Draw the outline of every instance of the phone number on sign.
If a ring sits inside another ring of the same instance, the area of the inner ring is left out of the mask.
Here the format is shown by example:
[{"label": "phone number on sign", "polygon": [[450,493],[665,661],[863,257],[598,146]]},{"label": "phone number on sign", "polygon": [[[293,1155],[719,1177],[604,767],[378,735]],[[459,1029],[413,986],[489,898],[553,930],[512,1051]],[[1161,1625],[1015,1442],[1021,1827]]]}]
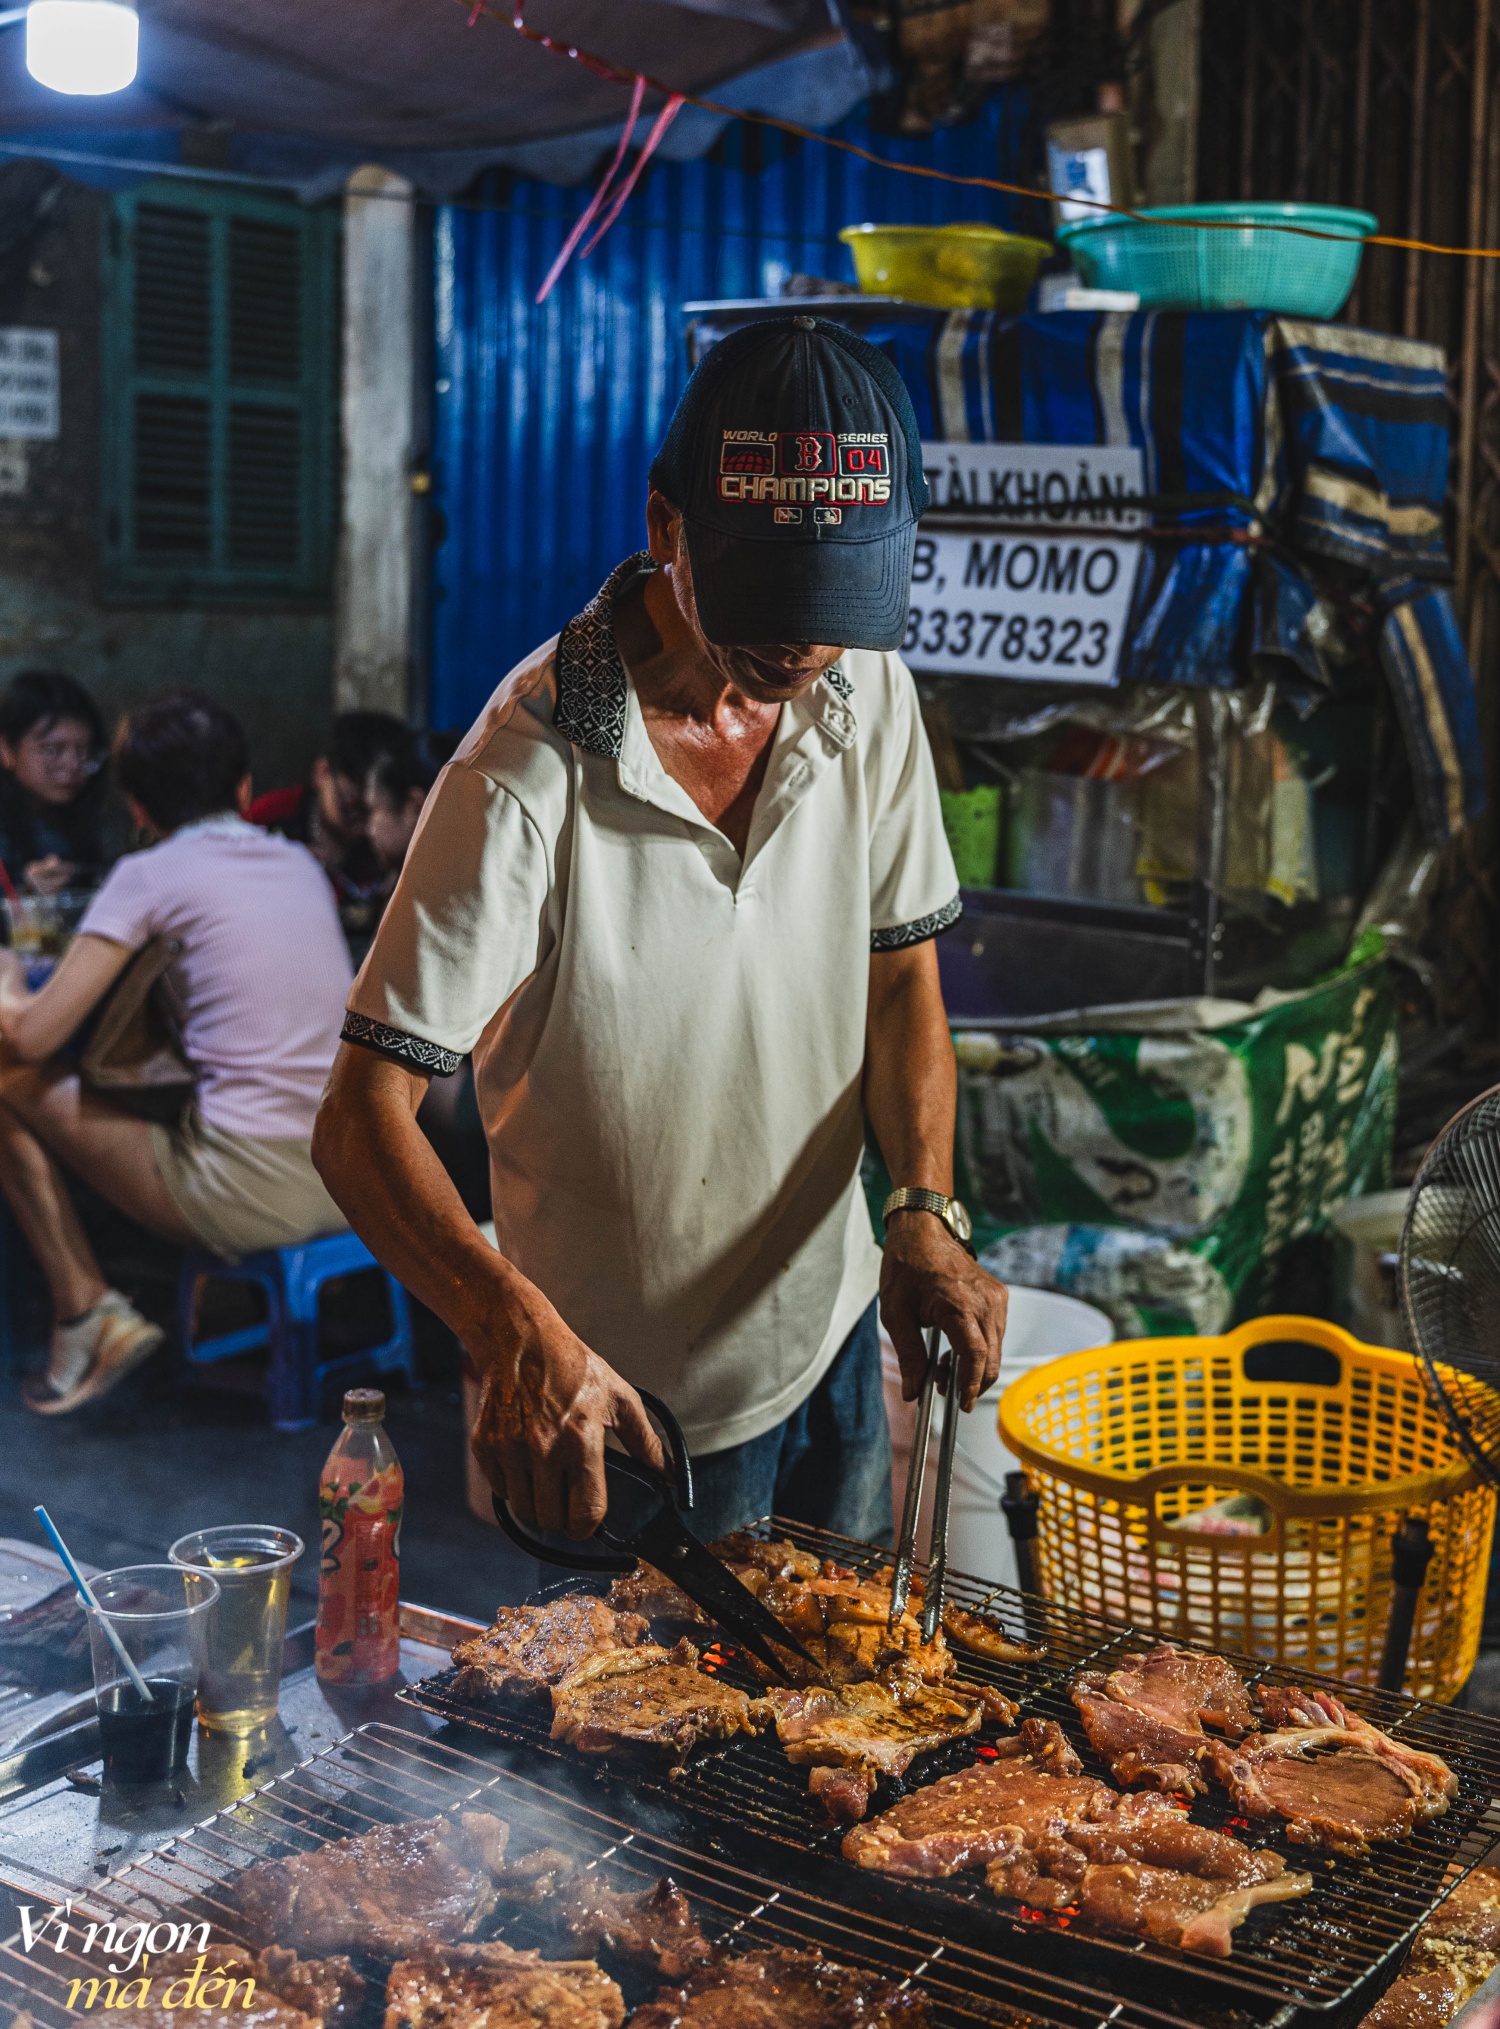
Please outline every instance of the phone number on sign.
[{"label": "phone number on sign", "polygon": [[903,652],[988,660],[993,655],[1003,662],[1098,669],[1109,655],[1113,628],[1108,621],[1054,620],[1051,616],[910,607]]}]

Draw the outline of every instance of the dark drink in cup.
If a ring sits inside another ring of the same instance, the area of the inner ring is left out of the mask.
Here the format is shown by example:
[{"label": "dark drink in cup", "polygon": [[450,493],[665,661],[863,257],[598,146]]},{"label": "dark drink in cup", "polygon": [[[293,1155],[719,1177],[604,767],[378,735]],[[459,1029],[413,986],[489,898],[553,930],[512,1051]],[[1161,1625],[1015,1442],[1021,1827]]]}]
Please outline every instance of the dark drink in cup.
[{"label": "dark drink in cup", "polygon": [[218,1584],[207,1574],[165,1564],[134,1566],[100,1574],[92,1582],[93,1601],[88,1617],[95,1692],[106,1780],[127,1784],[151,1783],[168,1778],[184,1763],[193,1722],[193,1703],[202,1667],[206,1618],[220,1597]]},{"label": "dark drink in cup", "polygon": [[128,1784],[142,1784],[165,1780],[185,1763],[192,1728],[194,1695],[191,1686],[166,1678],[146,1678],[152,1701],[145,1703],[128,1680],[112,1685],[98,1697],[97,1707],[106,1778]]}]

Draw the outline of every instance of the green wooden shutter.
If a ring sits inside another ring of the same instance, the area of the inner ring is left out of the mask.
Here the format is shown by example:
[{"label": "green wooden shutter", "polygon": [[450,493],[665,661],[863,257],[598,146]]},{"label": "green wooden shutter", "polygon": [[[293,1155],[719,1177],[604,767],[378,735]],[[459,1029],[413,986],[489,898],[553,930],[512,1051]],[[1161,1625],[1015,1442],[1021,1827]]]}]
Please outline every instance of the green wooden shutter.
[{"label": "green wooden shutter", "polygon": [[104,555],[106,587],[117,596],[202,603],[316,600],[328,597],[333,545],[337,223],[329,213],[228,190],[156,185],[114,200],[105,251]]}]

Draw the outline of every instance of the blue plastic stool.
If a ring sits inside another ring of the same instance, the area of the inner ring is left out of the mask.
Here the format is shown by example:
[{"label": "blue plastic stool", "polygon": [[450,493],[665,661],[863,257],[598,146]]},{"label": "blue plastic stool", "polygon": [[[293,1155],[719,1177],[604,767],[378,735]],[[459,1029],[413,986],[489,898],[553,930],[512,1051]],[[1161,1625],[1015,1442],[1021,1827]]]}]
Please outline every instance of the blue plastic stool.
[{"label": "blue plastic stool", "polygon": [[[178,1290],[179,1347],[186,1365],[206,1365],[269,1346],[267,1385],[272,1427],[286,1433],[312,1427],[317,1421],[323,1383],[332,1376],[357,1370],[402,1373],[410,1387],[418,1386],[410,1309],[405,1291],[351,1231],[294,1246],[257,1252],[234,1264],[201,1250],[188,1250],[181,1265]],[[334,1279],[368,1271],[384,1275],[392,1319],[392,1335],[384,1342],[328,1360],[319,1360],[318,1298],[322,1285]],[[203,1340],[196,1335],[202,1288],[212,1281],[250,1282],[265,1290],[268,1312],[265,1322]]]}]

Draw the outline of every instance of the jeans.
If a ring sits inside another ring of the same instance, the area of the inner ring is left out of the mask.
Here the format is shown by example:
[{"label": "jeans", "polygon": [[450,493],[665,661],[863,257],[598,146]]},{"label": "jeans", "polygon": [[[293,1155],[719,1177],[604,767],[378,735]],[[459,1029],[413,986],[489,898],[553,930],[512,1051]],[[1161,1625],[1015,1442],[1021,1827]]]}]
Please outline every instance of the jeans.
[{"label": "jeans", "polygon": [[750,1441],[694,1459],[695,1502],[689,1521],[696,1535],[707,1541],[771,1513],[890,1548],[895,1538],[891,1494],[891,1447],[884,1401],[876,1305],[872,1303],[853,1329],[816,1388],[786,1420]]}]

